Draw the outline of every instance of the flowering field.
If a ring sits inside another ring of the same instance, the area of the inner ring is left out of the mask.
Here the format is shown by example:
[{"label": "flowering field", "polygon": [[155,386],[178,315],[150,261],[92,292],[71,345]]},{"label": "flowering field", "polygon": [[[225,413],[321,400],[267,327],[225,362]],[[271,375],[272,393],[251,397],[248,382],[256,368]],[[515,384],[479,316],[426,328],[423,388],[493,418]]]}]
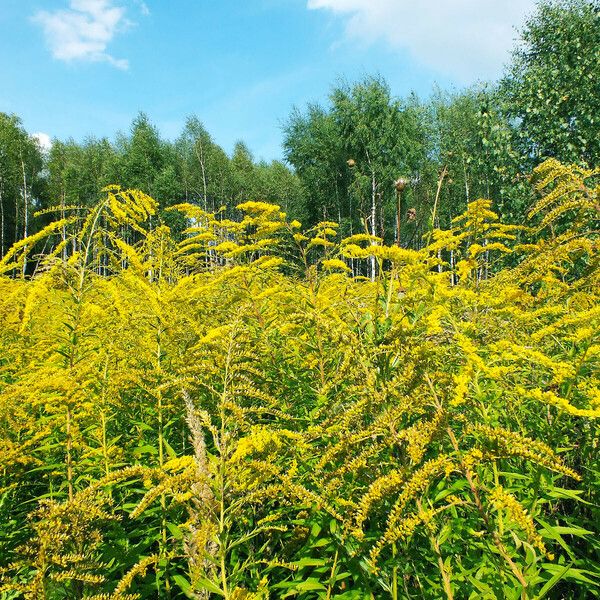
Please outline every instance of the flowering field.
[{"label": "flowering field", "polygon": [[[229,599],[508,598],[588,598],[600,593],[600,469],[598,448],[600,281],[597,250],[598,174],[548,161],[531,177],[540,197],[523,226],[501,225],[487,200],[473,201],[451,230],[426,233],[421,250],[387,246],[365,233],[339,240],[336,223],[325,222],[306,232],[271,203],[249,202],[239,205],[240,219],[233,222],[186,204],[172,208],[186,216],[190,227],[178,238],[155,220],[156,203],[140,192],[108,188],[104,200],[87,211],[72,210],[37,234],[16,244],[0,265],[0,599],[224,598]],[[35,277],[20,278],[25,261],[37,263]]]}]

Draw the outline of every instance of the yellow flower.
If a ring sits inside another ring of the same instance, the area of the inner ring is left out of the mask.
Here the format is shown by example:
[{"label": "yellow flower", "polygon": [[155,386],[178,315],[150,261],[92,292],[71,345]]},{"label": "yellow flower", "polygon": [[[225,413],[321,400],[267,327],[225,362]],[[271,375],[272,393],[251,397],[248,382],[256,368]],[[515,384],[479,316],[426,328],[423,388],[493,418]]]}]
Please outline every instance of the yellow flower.
[{"label": "yellow flower", "polygon": [[346,264],[345,262],[339,259],[327,259],[322,261],[322,265],[325,270],[340,270],[350,272],[351,270]]}]

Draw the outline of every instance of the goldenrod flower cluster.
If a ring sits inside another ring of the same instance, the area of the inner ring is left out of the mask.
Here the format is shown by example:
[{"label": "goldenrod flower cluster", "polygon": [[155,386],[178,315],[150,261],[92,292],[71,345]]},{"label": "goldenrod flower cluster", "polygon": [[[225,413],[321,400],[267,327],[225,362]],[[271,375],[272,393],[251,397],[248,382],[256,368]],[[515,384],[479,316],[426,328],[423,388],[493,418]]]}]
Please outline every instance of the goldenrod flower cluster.
[{"label": "goldenrod flower cluster", "polygon": [[[0,262],[0,584],[0,596],[50,600],[61,598],[254,598],[539,597],[558,584],[578,598],[597,585],[591,538],[597,534],[600,288],[596,233],[590,226],[590,202],[597,202],[597,173],[549,161],[532,178],[541,195],[527,228],[501,224],[489,200],[474,200],[448,231],[433,230],[414,248],[391,246],[365,232],[341,240],[338,225],[327,220],[307,230],[276,206],[255,200],[240,204],[237,220],[187,204],[175,205],[187,225],[179,238],[158,220],[156,202],[140,192],[110,187],[100,204],[56,222],[9,251]],[[17,277],[28,253],[41,253],[35,278]]]}]

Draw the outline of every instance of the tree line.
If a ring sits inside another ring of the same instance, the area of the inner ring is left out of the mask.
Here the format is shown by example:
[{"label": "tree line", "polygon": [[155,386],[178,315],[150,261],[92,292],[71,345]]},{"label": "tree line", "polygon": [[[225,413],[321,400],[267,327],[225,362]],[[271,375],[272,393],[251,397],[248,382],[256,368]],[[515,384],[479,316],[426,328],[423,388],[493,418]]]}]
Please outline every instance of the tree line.
[{"label": "tree line", "polygon": [[434,90],[429,99],[395,97],[382,77],[368,77],[355,83],[338,82],[332,89],[327,105],[312,104],[293,110],[283,127],[284,161],[256,161],[245,143],[238,142],[230,156],[217,144],[197,117],[190,117],[177,140],[165,141],[143,112],[134,119],[129,134],[121,134],[113,141],[91,137],[82,142],[54,140],[48,153],[26,132],[18,116],[0,113],[0,257],[15,243],[45,226],[44,209],[94,205],[107,184],[143,190],[159,202],[161,220],[179,232],[187,225],[166,208],[185,201],[227,218],[235,215],[235,206],[246,199],[276,202],[291,216],[310,226],[329,218],[340,223],[342,235],[367,232],[402,246],[416,248],[423,246],[423,234],[433,227],[446,227],[478,197],[492,198],[494,208],[506,222],[519,222],[533,199],[530,186],[523,176],[547,157],[588,167],[600,163],[600,96],[597,92],[600,75],[600,5],[597,0],[541,1],[524,27],[502,78],[498,82],[456,91]]},{"label": "tree line", "polygon": [[284,129],[284,147],[287,160],[293,165],[305,188],[301,213],[309,222],[329,217],[341,222],[347,234],[365,230],[406,246],[422,244],[422,234],[433,226],[449,227],[452,219],[463,212],[469,202],[481,197],[493,199],[494,207],[507,222],[520,222],[533,200],[530,186],[521,173],[528,173],[544,159],[554,158],[564,162],[590,166],[600,164],[600,95],[597,88],[600,75],[600,4],[596,1],[569,0],[540,2],[527,22],[500,81],[453,92],[435,90],[426,102],[413,95],[403,99],[394,98],[384,79],[370,77],[354,85],[342,84],[335,86],[325,107],[315,104],[293,112]]},{"label": "tree line", "polygon": [[256,162],[245,144],[239,141],[230,156],[217,144],[196,117],[189,117],[180,136],[172,142],[161,139],[158,131],[145,114],[140,113],[133,121],[128,135],[120,134],[115,141],[91,137],[82,142],[54,140],[50,149],[45,153],[35,138],[28,135],[17,116],[0,114],[0,192],[2,241],[0,251],[2,256],[13,243],[27,237],[46,223],[43,217],[32,220],[33,214],[52,207],[89,207],[98,201],[105,185],[116,184],[126,188],[143,190],[157,200],[162,211],[161,218],[176,229],[180,224],[173,221],[173,213],[163,211],[171,205],[181,202],[194,203],[206,210],[230,209],[246,197],[258,197],[288,205],[296,204],[300,195],[300,183],[289,167],[278,161]]}]

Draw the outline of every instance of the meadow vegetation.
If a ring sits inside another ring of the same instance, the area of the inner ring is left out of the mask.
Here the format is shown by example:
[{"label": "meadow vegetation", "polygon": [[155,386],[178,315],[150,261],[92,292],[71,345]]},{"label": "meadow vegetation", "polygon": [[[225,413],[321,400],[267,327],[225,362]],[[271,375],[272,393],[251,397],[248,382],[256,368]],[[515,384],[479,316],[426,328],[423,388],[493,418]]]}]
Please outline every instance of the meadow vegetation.
[{"label": "meadow vegetation", "polygon": [[[187,203],[171,207],[188,226],[178,237],[157,220],[158,203],[140,191],[107,187],[98,203],[86,209],[57,207],[57,220],[5,252],[0,269],[0,598],[46,599],[221,598],[231,599],[316,598],[589,598],[600,591],[598,418],[600,414],[598,325],[600,321],[597,221],[600,172],[549,160],[537,167],[528,180],[538,196],[523,225],[503,224],[487,199],[474,200],[447,230],[430,229],[418,250],[387,243],[365,232],[342,238],[337,222],[326,221],[306,230],[274,204],[249,200],[237,206],[237,220]],[[35,276],[23,276],[26,261]]]},{"label": "meadow vegetation", "polygon": [[598,0],[539,0],[501,81],[455,92],[434,91],[429,98],[396,98],[380,76],[334,86],[326,103],[294,110],[283,127],[283,161],[257,161],[241,141],[228,155],[193,116],[176,140],[165,141],[143,113],[117,139],[57,140],[44,150],[15,115],[0,114],[0,600],[297,599],[302,600],[422,599],[575,600],[600,597],[600,378],[600,276],[598,253],[600,197],[600,6]]}]

